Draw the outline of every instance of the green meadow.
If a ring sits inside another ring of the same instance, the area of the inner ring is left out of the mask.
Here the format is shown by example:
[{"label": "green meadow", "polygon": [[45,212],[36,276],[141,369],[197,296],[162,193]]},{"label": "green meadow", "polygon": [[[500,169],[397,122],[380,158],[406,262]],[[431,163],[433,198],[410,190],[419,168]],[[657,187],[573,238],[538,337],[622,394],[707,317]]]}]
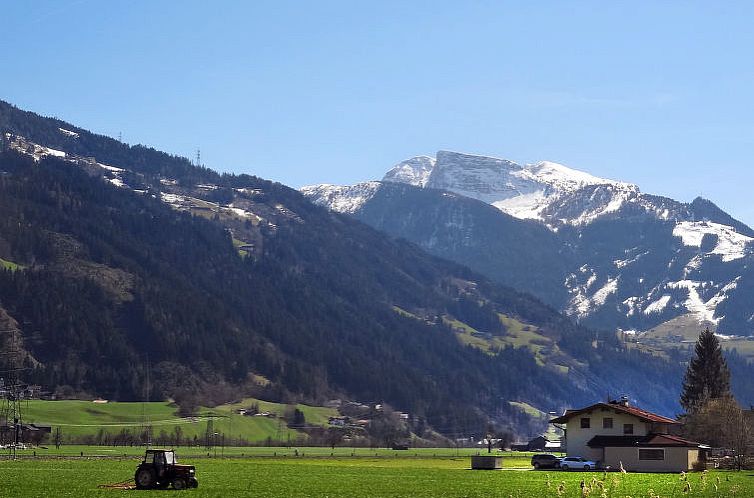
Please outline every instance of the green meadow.
[{"label": "green meadow", "polygon": [[[585,496],[630,497],[710,497],[753,496],[754,480],[749,472],[723,472],[695,473],[684,476],[677,474],[630,474],[591,472],[555,472],[523,470],[470,471],[468,456],[434,457],[403,452],[403,456],[390,456],[386,450],[380,457],[323,456],[228,458],[183,458],[179,461],[196,465],[199,489],[180,492],[189,497],[319,497],[342,498],[365,497],[577,497]],[[124,459],[78,458],[61,458],[6,460],[0,461],[0,497],[117,497],[128,493],[161,494],[175,491],[150,491],[140,492],[98,488],[99,485],[124,481],[131,478],[138,460],[133,457]],[[506,460],[506,464],[526,462],[529,457]],[[314,449],[302,448],[300,452],[314,454]]]},{"label": "green meadow", "polygon": [[[169,435],[179,427],[183,438],[204,438],[208,420],[212,419],[215,431],[237,440],[242,438],[250,442],[262,442],[268,439],[296,441],[307,437],[304,433],[288,428],[283,418],[288,405],[262,401],[249,398],[233,404],[223,405],[213,408],[200,408],[195,417],[179,417],[176,406],[169,402],[130,403],[124,402],[94,403],[90,401],[67,400],[60,401],[31,400],[22,404],[23,421],[60,428],[65,442],[73,436],[95,435],[101,430],[114,435],[125,429],[137,433],[145,421],[153,427],[153,434],[157,435],[162,431]],[[298,404],[294,406],[304,413],[307,425],[326,425],[329,417],[337,414],[337,410]],[[273,417],[247,416],[236,413],[236,408],[248,408],[253,403],[258,404],[260,412],[269,412]]]}]

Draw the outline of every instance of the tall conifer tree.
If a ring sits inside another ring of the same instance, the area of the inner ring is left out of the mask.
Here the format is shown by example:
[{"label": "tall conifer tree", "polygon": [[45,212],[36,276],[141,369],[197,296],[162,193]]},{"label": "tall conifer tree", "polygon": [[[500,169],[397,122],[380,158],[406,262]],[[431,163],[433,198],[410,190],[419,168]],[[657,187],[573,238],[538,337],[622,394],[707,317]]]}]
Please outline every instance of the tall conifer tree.
[{"label": "tall conifer tree", "polygon": [[683,408],[688,412],[693,412],[702,406],[706,401],[730,395],[730,375],[719,341],[715,335],[708,328],[701,333],[695,346],[695,354],[688,366],[683,382],[683,388],[680,401]]}]

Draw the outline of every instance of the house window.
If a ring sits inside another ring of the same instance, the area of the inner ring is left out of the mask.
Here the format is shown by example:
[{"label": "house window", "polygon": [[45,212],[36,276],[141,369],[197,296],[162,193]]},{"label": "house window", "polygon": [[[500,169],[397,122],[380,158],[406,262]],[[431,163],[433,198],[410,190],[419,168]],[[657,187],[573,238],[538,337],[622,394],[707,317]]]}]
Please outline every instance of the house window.
[{"label": "house window", "polygon": [[609,417],[605,417],[604,419],[603,417],[603,429],[612,429],[613,427],[613,418]]},{"label": "house window", "polygon": [[582,429],[586,429],[590,428],[590,418],[581,418],[580,423],[580,425]]},{"label": "house window", "polygon": [[634,432],[634,425],[632,424],[624,424],[623,429],[623,433],[627,435],[632,435]]},{"label": "house window", "polygon": [[639,453],[638,456],[639,460],[664,460],[665,450],[663,449],[639,449]]}]

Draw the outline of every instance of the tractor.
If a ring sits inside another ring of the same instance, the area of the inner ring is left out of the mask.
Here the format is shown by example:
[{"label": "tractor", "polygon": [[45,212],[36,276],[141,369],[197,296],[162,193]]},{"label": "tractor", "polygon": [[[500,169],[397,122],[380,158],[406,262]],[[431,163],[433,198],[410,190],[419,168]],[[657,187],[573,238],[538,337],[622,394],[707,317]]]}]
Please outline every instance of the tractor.
[{"label": "tractor", "polygon": [[165,489],[171,485],[175,490],[180,490],[199,486],[195,474],[195,467],[191,465],[178,465],[177,461],[173,450],[155,449],[147,449],[143,460],[136,469],[134,478],[137,489]]}]

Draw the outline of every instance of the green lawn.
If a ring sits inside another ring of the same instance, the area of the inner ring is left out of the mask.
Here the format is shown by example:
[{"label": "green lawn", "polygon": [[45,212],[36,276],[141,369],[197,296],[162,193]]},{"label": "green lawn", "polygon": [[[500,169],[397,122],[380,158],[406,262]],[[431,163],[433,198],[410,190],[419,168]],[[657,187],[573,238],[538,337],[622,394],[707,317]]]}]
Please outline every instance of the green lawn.
[{"label": "green lawn", "polygon": [[[707,474],[691,474],[687,477],[690,491],[683,492],[687,482],[677,474],[626,474],[543,472],[513,470],[493,471],[469,471],[469,457],[421,458],[288,457],[266,458],[257,457],[244,459],[181,459],[196,466],[199,489],[181,492],[187,496],[202,497],[320,497],[340,498],[367,497],[582,497],[582,479],[590,489],[589,496],[628,497],[671,497],[694,496],[721,497],[754,495],[754,480],[748,472],[711,472]],[[132,477],[137,460],[91,459],[30,459],[15,461],[0,461],[0,497],[90,497],[123,496],[124,490],[98,489],[97,485],[123,481]],[[151,491],[149,495],[173,492]]]}]

